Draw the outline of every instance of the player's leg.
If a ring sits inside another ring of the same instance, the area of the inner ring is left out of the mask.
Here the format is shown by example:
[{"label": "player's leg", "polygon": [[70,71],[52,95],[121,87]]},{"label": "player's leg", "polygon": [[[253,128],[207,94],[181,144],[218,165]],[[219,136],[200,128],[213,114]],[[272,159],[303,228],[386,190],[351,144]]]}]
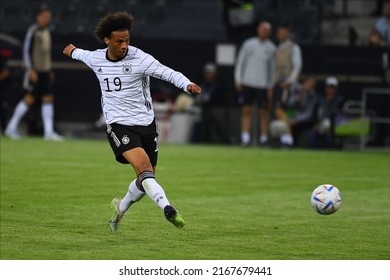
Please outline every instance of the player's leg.
[{"label": "player's leg", "polygon": [[152,167],[149,157],[144,149],[140,147],[138,147],[123,153],[123,157],[132,165],[137,175],[138,180],[142,185],[146,193],[160,208],[164,210],[164,213],[167,219],[179,228],[183,227],[185,223],[180,214],[176,210],[170,203],[166,195],[164,190],[158,182],[156,181],[154,171],[156,166]]},{"label": "player's leg", "polygon": [[30,93],[27,93],[21,101],[19,101],[19,102],[15,108],[14,112],[7,126],[5,131],[5,135],[13,139],[19,139],[20,137],[18,130],[18,126],[20,122],[23,117],[27,112],[32,105],[34,104],[35,100],[34,96]]},{"label": "player's leg", "polygon": [[259,109],[260,123],[260,129],[261,133],[260,138],[260,144],[266,144],[268,140],[268,131],[269,121],[268,108],[261,108]]},{"label": "player's leg", "polygon": [[[178,212],[169,202],[162,187],[157,183],[154,177],[152,178],[147,178],[142,181],[143,187],[150,197],[154,197],[156,198],[155,202],[164,210],[164,214],[167,220],[169,221],[177,227],[181,228],[186,224],[182,217]],[[158,156],[158,130],[157,123],[153,120],[152,124],[145,128],[142,144],[152,166],[154,175],[156,171]],[[146,177],[153,174],[144,173],[139,174],[139,178]],[[154,194],[159,192],[164,195],[161,196]],[[159,202],[156,201],[159,200]]]},{"label": "player's leg", "polygon": [[47,140],[59,141],[63,141],[63,137],[58,134],[54,129],[54,96],[52,95],[45,95],[42,97],[42,101],[41,114],[43,123],[44,131],[44,139]]},{"label": "player's leg", "polygon": [[243,105],[245,106],[242,106],[242,110],[241,127],[241,139],[242,145],[246,146],[250,144],[250,134],[251,122],[252,106],[247,105]]},{"label": "player's leg", "polygon": [[33,94],[32,93],[33,89],[32,84],[29,79],[29,71],[26,71],[24,76],[23,85],[23,89],[25,92],[24,98],[16,105],[14,112],[7,126],[5,131],[5,135],[13,139],[18,139],[21,137],[20,136],[17,130],[20,121],[26,113],[31,105],[33,105],[35,98]]},{"label": "player's leg", "polygon": [[269,120],[269,105],[267,91],[266,89],[260,89],[257,94],[259,110],[259,115],[260,123],[259,121],[260,129],[260,137],[259,141],[261,145],[267,144],[268,140]]},{"label": "player's leg", "polygon": [[[170,210],[174,208],[169,205],[169,202],[162,187],[156,182],[154,173],[157,162],[157,155],[158,155],[156,126],[153,122],[151,126],[143,128],[137,128],[114,124],[107,126],[107,133],[110,144],[116,156],[117,161],[124,163],[130,163],[135,171],[137,178],[129,185],[129,190],[123,199],[114,199],[112,205],[115,211],[113,216],[110,221],[110,225],[111,231],[116,232],[118,228],[119,222],[122,218],[126,210],[136,201],[142,198],[146,194],[154,200],[161,208],[165,210],[165,208]],[[174,215],[177,211],[170,211],[172,217],[177,217],[179,227],[184,225],[184,221],[179,221],[180,214]],[[145,140],[141,141],[140,133],[141,135],[146,131],[147,136]]]},{"label": "player's leg", "polygon": [[281,107],[276,107],[275,110],[275,115],[277,119],[282,121],[282,122],[286,124],[286,129],[288,134],[291,134],[291,130],[288,124],[288,118],[285,109]]},{"label": "player's leg", "polygon": [[146,193],[160,208],[164,209],[165,206],[170,204],[162,187],[158,184],[155,178],[154,170],[152,166],[149,158],[145,150],[140,147],[136,147],[123,153],[123,157],[131,164],[135,171],[138,181],[140,182]]},{"label": "player's leg", "polygon": [[242,95],[243,99],[243,103],[241,117],[241,141],[242,145],[247,146],[250,144],[250,132],[251,126],[252,110],[252,106],[254,97],[252,91],[251,93],[251,89],[247,87],[243,87]]},{"label": "player's leg", "polygon": [[62,141],[64,138],[54,131],[54,96],[51,92],[51,88],[52,80],[50,73],[39,73],[38,88],[37,90],[42,94],[42,101],[41,114],[43,123],[44,131],[44,139],[47,140]]},{"label": "player's leg", "polygon": [[285,124],[286,130],[280,137],[280,141],[282,145],[293,146],[294,143],[290,126],[288,120],[288,118],[285,109],[281,106],[276,108],[275,109],[275,114],[276,118],[283,122]]},{"label": "player's leg", "polygon": [[[139,135],[133,135],[128,126],[121,125],[117,124],[108,124],[106,132],[107,132],[107,137],[111,147],[116,157],[116,159],[119,163],[128,164],[129,162],[124,158],[122,154],[126,151],[141,146],[141,141]],[[125,195],[122,199],[118,198],[114,198],[111,203],[111,207],[114,209],[113,214],[110,220],[109,219],[110,230],[115,233],[118,230],[119,224],[125,213],[131,205],[142,198],[145,194],[140,183],[136,179],[131,182]]]},{"label": "player's leg", "polygon": [[145,196],[145,192],[142,186],[137,179],[134,179],[130,184],[128,188],[128,190],[125,196],[121,199],[120,200],[119,204],[118,209],[120,213],[124,213],[128,210],[131,205],[140,200]]},{"label": "player's leg", "polygon": [[[154,177],[152,178],[147,178],[142,181],[143,188],[151,198],[164,210],[164,214],[167,220],[176,226],[176,227],[181,228],[185,225],[185,221],[179,213],[169,202],[162,187],[158,184]],[[144,137],[142,144],[152,166],[153,171],[153,176],[155,174],[157,165],[158,155],[158,129],[155,121],[145,129]],[[152,175],[152,174],[142,173],[137,177],[139,178],[146,177],[141,174],[147,175]],[[159,193],[163,195],[159,195]]]},{"label": "player's leg", "polygon": [[287,88],[282,88],[280,85],[278,88],[277,94],[274,98],[275,114],[276,118],[283,122],[285,126],[285,132],[280,135],[280,143],[284,146],[291,147],[294,143],[291,130],[286,112],[288,105],[287,105],[289,94],[289,89]]},{"label": "player's leg", "polygon": [[145,196],[145,192],[141,184],[135,179],[129,184],[128,190],[126,194],[122,199],[118,198],[114,198],[111,203],[112,208],[114,209],[114,213],[109,222],[110,228],[112,232],[117,232],[119,225],[119,223],[131,205],[140,200]]},{"label": "player's leg", "polygon": [[42,101],[41,114],[43,123],[44,131],[44,137],[45,139],[49,138],[49,136],[53,134],[53,120],[54,116],[53,99],[54,99],[52,95],[43,95],[42,97]]}]

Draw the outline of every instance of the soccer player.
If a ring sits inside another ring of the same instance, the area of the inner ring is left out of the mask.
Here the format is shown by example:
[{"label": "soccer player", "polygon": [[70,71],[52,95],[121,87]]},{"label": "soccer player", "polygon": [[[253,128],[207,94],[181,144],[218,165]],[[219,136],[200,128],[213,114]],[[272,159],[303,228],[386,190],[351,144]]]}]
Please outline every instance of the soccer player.
[{"label": "soccer player", "polygon": [[236,90],[240,95],[242,105],[241,124],[241,140],[243,146],[249,146],[251,141],[250,137],[252,110],[255,101],[258,105],[260,130],[261,134],[259,139],[260,145],[266,145],[268,141],[269,111],[269,98],[272,93],[272,84],[275,66],[274,63],[274,56],[275,46],[269,38],[271,33],[271,24],[267,22],[260,22],[257,28],[257,36],[247,39],[242,45],[239,51],[234,71],[235,84]]},{"label": "soccer player", "polygon": [[49,26],[51,19],[51,12],[48,7],[44,6],[38,10],[36,17],[36,23],[31,26],[28,30],[25,37],[23,49],[23,57],[26,70],[24,78],[23,87],[25,94],[24,98],[17,104],[12,117],[5,131],[5,135],[13,139],[19,139],[20,136],[17,130],[18,125],[23,116],[27,113],[28,109],[34,104],[36,97],[42,96],[42,103],[41,112],[44,129],[44,140],[51,140],[60,141],[64,139],[53,130],[54,108],[53,104],[54,97],[51,91],[52,84],[51,55],[52,44]]},{"label": "soccer player", "polygon": [[146,193],[163,211],[167,220],[180,229],[184,226],[185,222],[179,213],[170,203],[163,189],[155,179],[158,152],[157,139],[158,135],[150,90],[150,76],[169,82],[191,94],[198,94],[202,91],[199,86],[193,83],[181,73],[175,71],[159,62],[152,56],[133,46],[129,46],[130,40],[130,33],[134,17],[126,12],[111,13],[100,19],[95,31],[98,41],[106,43],[107,48],[90,51],[77,48],[71,43],[62,52],[72,58],[83,62],[94,71],[99,81],[102,95],[101,100],[102,108],[107,126],[107,137],[118,162],[126,164],[131,164],[136,174],[136,178],[130,183],[127,194],[121,199],[115,197],[111,203],[114,213],[109,222],[111,232],[117,232],[119,223],[130,206],[141,199]]}]

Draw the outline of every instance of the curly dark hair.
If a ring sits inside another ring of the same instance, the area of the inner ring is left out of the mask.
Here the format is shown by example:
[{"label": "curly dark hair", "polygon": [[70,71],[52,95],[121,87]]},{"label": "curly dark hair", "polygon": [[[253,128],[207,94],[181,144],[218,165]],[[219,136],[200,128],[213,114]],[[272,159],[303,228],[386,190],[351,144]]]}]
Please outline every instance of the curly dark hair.
[{"label": "curly dark hair", "polygon": [[133,22],[133,16],[127,12],[123,11],[122,12],[110,13],[100,19],[95,29],[95,35],[99,42],[103,42],[105,37],[106,37],[110,38],[111,34],[112,31],[126,30],[131,31]]}]

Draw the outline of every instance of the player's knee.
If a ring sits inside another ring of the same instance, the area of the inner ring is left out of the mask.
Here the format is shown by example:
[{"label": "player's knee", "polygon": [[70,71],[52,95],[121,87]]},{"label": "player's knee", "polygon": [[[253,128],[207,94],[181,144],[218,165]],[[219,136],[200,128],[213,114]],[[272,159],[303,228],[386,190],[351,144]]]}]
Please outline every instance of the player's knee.
[{"label": "player's knee", "polygon": [[155,174],[151,171],[147,170],[142,172],[141,172],[138,177],[138,181],[142,184],[142,182],[146,179],[150,178],[155,179]]},{"label": "player's knee", "polygon": [[139,162],[133,163],[133,168],[136,170],[137,174],[141,174],[143,172],[148,171],[153,172],[153,169],[151,165],[150,161],[145,159]]},{"label": "player's knee", "polygon": [[45,103],[53,103],[54,99],[54,96],[52,95],[45,95],[42,97],[42,101]]},{"label": "player's knee", "polygon": [[30,94],[28,94],[24,96],[24,101],[28,106],[32,106],[34,104],[35,100],[34,96]]}]

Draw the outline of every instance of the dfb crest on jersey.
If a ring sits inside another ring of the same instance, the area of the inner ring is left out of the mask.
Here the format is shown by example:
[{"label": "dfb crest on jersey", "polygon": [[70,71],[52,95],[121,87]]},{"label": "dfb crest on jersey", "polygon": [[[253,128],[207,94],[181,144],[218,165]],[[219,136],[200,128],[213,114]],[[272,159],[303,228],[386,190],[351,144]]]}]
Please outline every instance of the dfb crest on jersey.
[{"label": "dfb crest on jersey", "polygon": [[129,137],[126,135],[124,135],[121,140],[124,145],[128,144],[130,141]]},{"label": "dfb crest on jersey", "polygon": [[130,65],[126,64],[125,64],[122,69],[123,73],[126,74],[130,74],[132,71],[132,69]]}]

